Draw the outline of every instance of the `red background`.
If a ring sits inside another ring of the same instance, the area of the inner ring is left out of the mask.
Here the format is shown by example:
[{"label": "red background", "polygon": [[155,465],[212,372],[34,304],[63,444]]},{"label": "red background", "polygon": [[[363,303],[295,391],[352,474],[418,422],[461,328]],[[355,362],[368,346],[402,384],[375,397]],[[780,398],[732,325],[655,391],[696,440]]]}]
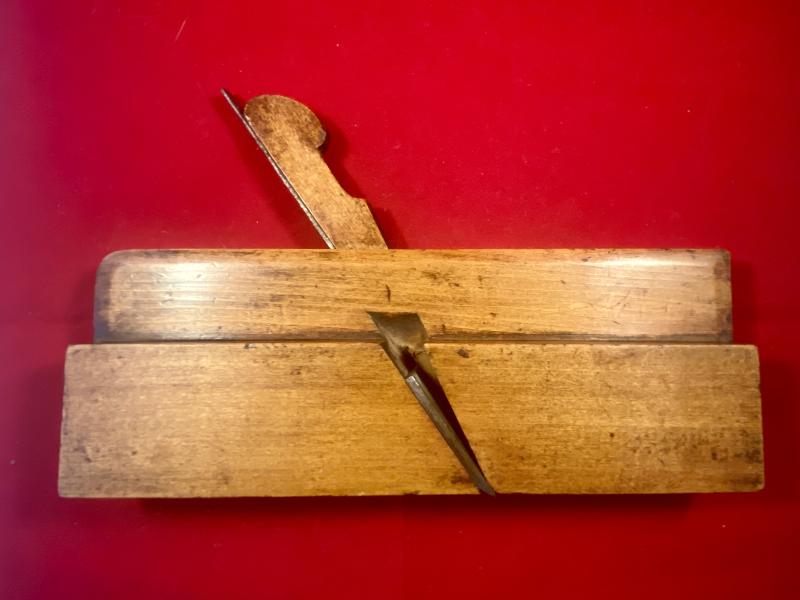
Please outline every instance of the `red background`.
[{"label": "red background", "polygon": [[[0,7],[1,169],[0,427],[0,597],[270,596],[499,597],[505,596],[790,597],[798,592],[800,541],[798,366],[797,198],[800,193],[800,20],[796,2],[580,3],[348,3],[28,2],[13,0]],[[242,100],[261,93],[283,93],[306,103],[320,115],[330,134],[326,158],[349,191],[369,199],[391,247],[726,247],[733,255],[735,339],[761,348],[767,489],[757,494],[631,497],[384,498],[121,501],[61,500],[56,492],[63,358],[66,344],[90,342],[93,272],[105,253],[124,248],[211,247],[322,247],[314,231],[217,93],[225,85]]]}]

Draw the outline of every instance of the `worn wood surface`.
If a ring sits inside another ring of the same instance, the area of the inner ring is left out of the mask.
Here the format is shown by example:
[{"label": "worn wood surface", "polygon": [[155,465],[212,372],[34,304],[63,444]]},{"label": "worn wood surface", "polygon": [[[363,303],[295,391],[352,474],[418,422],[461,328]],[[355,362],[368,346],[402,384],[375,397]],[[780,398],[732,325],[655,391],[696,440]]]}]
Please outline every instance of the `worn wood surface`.
[{"label": "worn wood surface", "polygon": [[[71,347],[67,356],[59,484],[62,496],[264,496],[342,494],[475,493],[471,483],[378,344],[366,342],[294,342],[290,343],[116,344]],[[756,349],[731,345],[567,344],[502,343],[473,344],[429,343],[438,374],[490,482],[502,493],[543,493],[745,491],[759,488],[762,480],[761,428]]]},{"label": "worn wood surface", "polygon": [[463,345],[431,344],[431,352],[440,380],[485,473],[498,492],[557,493],[625,493],[750,491],[763,486],[762,439],[758,357],[755,347],[726,345],[475,344]]},{"label": "worn wood surface", "polygon": [[278,250],[237,251],[231,250],[151,250],[114,253],[103,261],[96,280],[95,341],[310,339],[379,339],[368,312],[418,312],[433,340],[493,339],[731,341],[731,304],[728,254],[720,250],[382,250],[370,251]]},{"label": "worn wood surface", "polygon": [[66,368],[59,488],[63,496],[218,496],[470,493],[475,489],[378,344],[297,343],[293,344],[170,344],[77,346],[69,349]]},{"label": "worn wood surface", "polygon": [[313,112],[299,102],[283,96],[265,95],[252,99],[245,105],[244,114],[255,135],[266,149],[279,174],[329,247],[342,249],[349,248],[385,248],[386,244],[365,200],[350,196],[344,191],[323,160],[319,150],[326,138],[326,132]]}]

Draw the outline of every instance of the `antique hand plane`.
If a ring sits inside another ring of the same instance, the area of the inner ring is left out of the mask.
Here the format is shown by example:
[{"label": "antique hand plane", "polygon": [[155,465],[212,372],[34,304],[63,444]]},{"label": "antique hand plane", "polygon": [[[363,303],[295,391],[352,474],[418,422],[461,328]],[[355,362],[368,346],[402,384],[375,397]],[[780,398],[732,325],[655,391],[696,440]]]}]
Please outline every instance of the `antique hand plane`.
[{"label": "antique hand plane", "polygon": [[60,494],[81,497],[171,497],[509,493],[651,493],[753,491],[764,486],[758,355],[755,347],[732,344],[729,254],[721,250],[389,250],[365,201],[345,193],[319,154],[326,133],[315,115],[299,102],[280,96],[259,96],[241,108],[225,91],[224,95],[330,250],[135,250],[112,253],[99,266],[95,295],[95,344],[70,347],[67,352],[59,479]]}]

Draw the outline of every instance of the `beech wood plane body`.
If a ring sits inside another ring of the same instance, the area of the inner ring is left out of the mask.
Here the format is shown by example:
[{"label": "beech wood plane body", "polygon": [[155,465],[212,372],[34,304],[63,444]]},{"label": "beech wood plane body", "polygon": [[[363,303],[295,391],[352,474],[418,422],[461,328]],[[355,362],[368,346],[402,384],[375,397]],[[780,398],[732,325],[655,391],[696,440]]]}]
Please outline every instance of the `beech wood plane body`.
[{"label": "beech wood plane body", "polygon": [[389,250],[364,200],[349,196],[330,173],[319,152],[326,133],[313,113],[299,102],[280,96],[258,96],[241,109],[222,92],[327,245],[329,250],[135,250],[113,253],[99,266],[95,296],[95,344],[70,347],[67,353],[59,478],[61,495],[85,497],[175,497],[513,493],[668,493],[754,491],[764,486],[758,355],[754,346],[732,344],[730,259],[724,250],[603,249],[575,250]]}]

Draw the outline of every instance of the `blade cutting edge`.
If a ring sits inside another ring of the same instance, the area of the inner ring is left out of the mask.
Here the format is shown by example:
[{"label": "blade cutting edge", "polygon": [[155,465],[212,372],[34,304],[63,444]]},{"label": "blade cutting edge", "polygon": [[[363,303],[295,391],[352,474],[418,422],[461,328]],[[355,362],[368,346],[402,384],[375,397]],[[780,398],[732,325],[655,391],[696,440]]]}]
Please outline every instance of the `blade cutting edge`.
[{"label": "blade cutting edge", "polygon": [[414,313],[390,313],[368,312],[384,339],[382,347],[402,376],[411,391],[468,474],[475,485],[486,494],[494,496],[495,492],[482,471],[463,431],[434,372],[430,358],[424,345],[427,340],[427,333],[419,316]]}]

